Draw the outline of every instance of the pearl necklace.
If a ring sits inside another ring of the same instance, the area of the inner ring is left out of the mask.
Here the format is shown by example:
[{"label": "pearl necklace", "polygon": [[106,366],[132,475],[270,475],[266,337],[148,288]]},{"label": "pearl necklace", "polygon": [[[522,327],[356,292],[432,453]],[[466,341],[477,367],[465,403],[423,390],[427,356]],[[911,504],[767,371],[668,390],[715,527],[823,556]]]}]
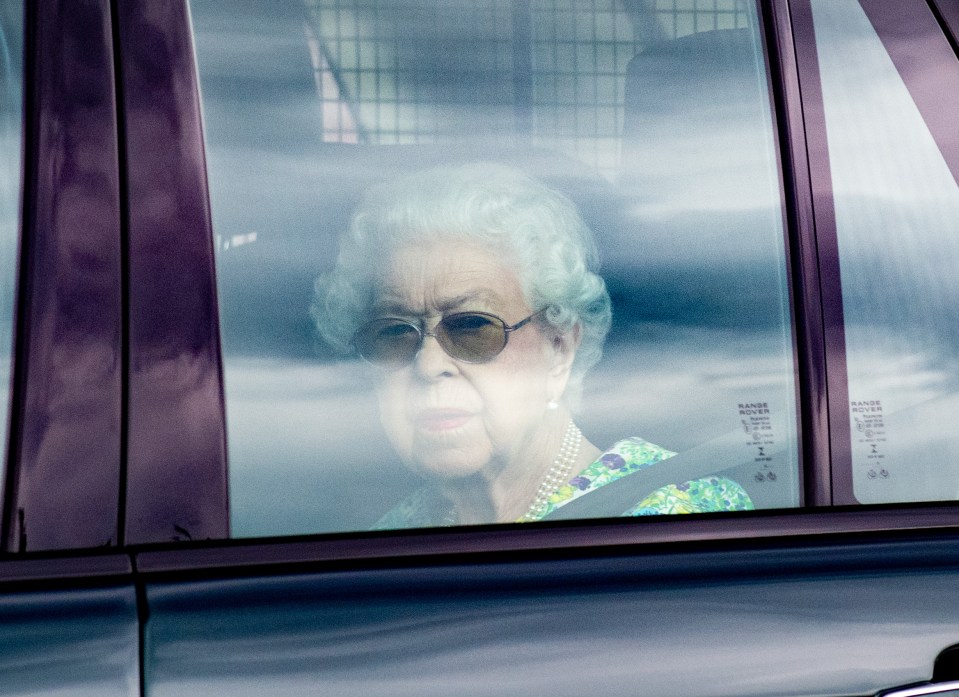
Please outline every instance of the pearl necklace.
[{"label": "pearl necklace", "polygon": [[542,481],[528,510],[518,521],[523,522],[530,522],[540,519],[547,508],[549,496],[567,481],[578,458],[582,440],[582,433],[571,419],[566,430],[558,453]]},{"label": "pearl necklace", "polygon": [[[548,504],[548,497],[557,489],[567,481],[578,458],[583,438],[580,430],[571,419],[565,432],[558,454],[547,471],[527,512],[520,518],[518,522],[532,522],[541,518]],[[441,523],[442,527],[455,525],[459,520],[454,506],[447,511]]]}]

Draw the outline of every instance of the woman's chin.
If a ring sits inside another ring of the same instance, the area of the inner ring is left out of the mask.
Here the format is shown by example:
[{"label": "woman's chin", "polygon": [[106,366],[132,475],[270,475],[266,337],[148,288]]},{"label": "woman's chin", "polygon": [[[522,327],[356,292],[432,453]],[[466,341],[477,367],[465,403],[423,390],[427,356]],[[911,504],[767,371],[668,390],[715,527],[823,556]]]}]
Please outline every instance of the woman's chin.
[{"label": "woman's chin", "polygon": [[437,448],[421,454],[414,456],[414,468],[422,474],[446,480],[462,479],[472,477],[482,472],[489,461],[488,453],[472,452],[464,448],[451,449]]}]

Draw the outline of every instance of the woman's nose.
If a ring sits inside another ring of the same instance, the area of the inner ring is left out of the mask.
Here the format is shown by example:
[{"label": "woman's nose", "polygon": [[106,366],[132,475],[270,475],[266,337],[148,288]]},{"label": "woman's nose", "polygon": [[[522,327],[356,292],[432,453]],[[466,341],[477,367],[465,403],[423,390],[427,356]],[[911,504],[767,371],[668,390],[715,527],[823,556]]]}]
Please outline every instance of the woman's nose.
[{"label": "woman's nose", "polygon": [[455,374],[458,370],[458,366],[455,360],[449,356],[439,343],[432,332],[424,334],[422,343],[413,363],[414,369],[421,377],[431,380]]}]

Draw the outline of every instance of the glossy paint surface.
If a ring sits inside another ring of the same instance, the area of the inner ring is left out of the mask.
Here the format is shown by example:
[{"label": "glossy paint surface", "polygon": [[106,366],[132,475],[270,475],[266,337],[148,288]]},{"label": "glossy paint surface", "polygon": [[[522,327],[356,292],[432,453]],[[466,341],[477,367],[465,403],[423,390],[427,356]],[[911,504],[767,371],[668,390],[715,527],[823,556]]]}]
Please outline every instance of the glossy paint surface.
[{"label": "glossy paint surface", "polygon": [[931,0],[930,6],[936,13],[945,30],[951,39],[954,48],[959,52],[959,4],[953,0]]},{"label": "glossy paint surface", "polygon": [[129,305],[129,355],[127,479],[125,543],[136,543],[226,536],[228,527],[224,431],[212,241],[196,80],[186,4],[175,0],[118,3],[118,28],[122,58],[124,128],[126,136],[125,163],[128,193]]},{"label": "glossy paint surface", "polygon": [[955,538],[870,543],[715,550],[676,547],[673,551],[586,559],[559,559],[510,563],[428,563],[415,567],[149,585],[146,674],[153,696],[180,695],[282,696],[315,693],[346,695],[647,695],[661,697],[873,694],[876,690],[931,678],[934,659],[943,648],[959,641],[959,611],[952,600],[959,591],[959,559]]},{"label": "glossy paint surface", "polygon": [[42,592],[0,594],[0,693],[7,697],[60,697],[66,695],[81,697],[133,697],[139,693],[138,635],[135,592],[132,587],[109,587],[96,589],[65,588]]},{"label": "glossy paint surface", "polygon": [[[890,509],[831,510],[826,512],[626,522],[534,529],[464,530],[431,534],[284,540],[275,546],[299,547],[293,562],[269,568],[269,543],[135,551],[139,579],[147,584],[146,687],[149,695],[472,695],[754,695],[858,695],[929,678],[938,651],[959,642],[959,537],[931,532],[815,543],[796,539],[802,527],[828,517],[839,528],[857,523],[865,530],[952,525],[959,519],[954,506]],[[218,398],[213,290],[202,278],[213,270],[199,231],[203,204],[193,188],[203,167],[193,128],[177,119],[196,110],[188,60],[170,59],[189,51],[173,29],[186,19],[172,3],[123,3],[127,51],[138,68],[128,75],[130,147],[131,245],[141,257],[131,270],[131,472],[127,542],[225,534],[226,508]],[[37,593],[0,591],[0,695],[138,695],[136,601],[131,587],[85,589],[69,586]],[[715,539],[765,535],[779,539],[735,546]],[[35,560],[4,562],[0,579],[29,567]],[[567,551],[542,550],[558,539]],[[78,577],[100,573],[78,564]]]},{"label": "glossy paint surface", "polygon": [[26,124],[24,233],[13,423],[13,452],[16,458],[9,469],[5,548],[15,550],[91,547],[118,543],[117,515],[120,474],[121,368],[120,347],[120,211],[111,27],[108,1],[91,2],[48,2],[32,4],[27,19],[28,44],[27,95],[29,118]]}]

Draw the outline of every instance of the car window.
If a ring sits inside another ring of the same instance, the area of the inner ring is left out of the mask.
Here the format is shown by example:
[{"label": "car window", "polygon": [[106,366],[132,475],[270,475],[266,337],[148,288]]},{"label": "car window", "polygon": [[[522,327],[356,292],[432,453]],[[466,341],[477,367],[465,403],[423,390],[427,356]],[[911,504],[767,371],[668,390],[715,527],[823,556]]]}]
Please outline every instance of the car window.
[{"label": "car window", "polygon": [[[848,440],[839,447],[851,451],[851,479],[855,500],[866,503],[953,499],[959,497],[959,446],[951,428],[959,413],[959,369],[955,360],[959,329],[954,317],[959,285],[954,269],[959,256],[959,241],[953,231],[959,215],[956,147],[946,145],[952,137],[954,105],[941,100],[940,95],[954,93],[958,74],[955,56],[925,3],[903,3],[894,16],[879,5],[848,0],[814,0],[811,4],[821,81],[841,283],[841,311],[835,310],[844,330],[844,351],[836,358],[845,363],[848,382],[834,392],[848,387]],[[923,111],[923,95],[932,100],[933,110]],[[922,52],[913,50],[921,39]]]},{"label": "car window", "polygon": [[23,6],[21,2],[6,1],[0,3],[0,419],[5,431],[8,420],[9,391],[10,387],[13,311],[15,303],[15,287],[20,220],[22,114],[23,36]]},{"label": "car window", "polygon": [[[794,347],[777,145],[758,12],[752,2],[569,2],[315,0],[233,4],[194,0],[190,3],[202,95],[223,343],[233,536],[254,536],[539,519],[632,481],[631,503],[614,514],[704,512],[796,506],[800,501]],[[646,491],[635,473],[664,472]],[[607,515],[581,503],[576,516]],[[679,452],[703,464],[680,466]]]}]

